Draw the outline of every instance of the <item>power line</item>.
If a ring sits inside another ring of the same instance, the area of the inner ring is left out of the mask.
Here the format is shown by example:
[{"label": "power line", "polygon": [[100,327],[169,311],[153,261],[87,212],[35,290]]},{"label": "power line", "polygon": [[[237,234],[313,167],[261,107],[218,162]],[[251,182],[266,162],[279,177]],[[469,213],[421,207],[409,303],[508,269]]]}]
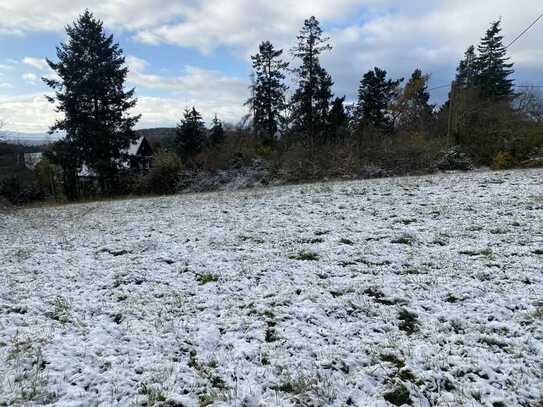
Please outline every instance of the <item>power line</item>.
[{"label": "power line", "polygon": [[443,88],[448,87],[451,85],[449,84],[444,84],[446,85],[442,85],[438,86],[428,89],[428,91],[431,91]]},{"label": "power line", "polygon": [[[536,89],[543,88],[543,85],[514,85],[515,88],[521,88]],[[428,89],[428,92],[440,89],[447,88],[451,86],[451,84],[446,84],[438,86]]]},{"label": "power line", "polygon": [[[534,26],[543,18],[543,13],[541,13],[533,22],[516,37],[506,46],[505,45],[505,49],[509,48],[514,44],[521,38]],[[451,84],[445,84],[428,89],[428,91],[431,91],[440,89],[451,86],[449,85]],[[543,86],[520,85],[516,85],[515,87],[522,88],[543,88]]]},{"label": "power line", "polygon": [[529,31],[537,22],[543,18],[543,13],[542,13],[524,30],[504,48],[507,49],[510,47]]}]

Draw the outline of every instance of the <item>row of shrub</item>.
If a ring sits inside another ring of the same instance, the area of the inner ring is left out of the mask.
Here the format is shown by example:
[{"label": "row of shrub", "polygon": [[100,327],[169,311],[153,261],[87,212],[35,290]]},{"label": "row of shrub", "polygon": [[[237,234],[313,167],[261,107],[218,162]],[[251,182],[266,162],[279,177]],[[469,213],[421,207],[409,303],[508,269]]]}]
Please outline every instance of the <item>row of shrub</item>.
[{"label": "row of shrub", "polygon": [[[249,168],[256,162],[265,165],[269,178],[285,182],[299,182],[335,178],[360,178],[429,173],[439,170],[468,170],[474,165],[487,165],[496,170],[524,166],[542,165],[543,161],[529,160],[543,153],[543,128],[534,126],[526,129],[516,128],[517,135],[499,133],[499,137],[490,132],[461,133],[456,140],[460,144],[453,148],[449,148],[450,141],[443,137],[432,137],[419,134],[385,137],[377,132],[366,134],[363,139],[349,138],[339,143],[315,145],[312,149],[302,140],[285,140],[272,146],[264,145],[248,131],[239,130],[225,138],[223,143],[200,153],[188,165],[184,165],[176,154],[164,148],[155,155],[151,169],[144,173],[119,172],[114,181],[115,196],[172,194],[180,190],[180,185],[190,185],[191,180],[182,178],[200,172],[212,173],[221,170]],[[44,159],[37,166],[32,177],[27,173],[4,177],[0,182],[0,195],[17,205],[50,199],[63,202],[62,171]],[[100,196],[100,190],[94,182],[78,182],[79,196],[84,199]]]}]

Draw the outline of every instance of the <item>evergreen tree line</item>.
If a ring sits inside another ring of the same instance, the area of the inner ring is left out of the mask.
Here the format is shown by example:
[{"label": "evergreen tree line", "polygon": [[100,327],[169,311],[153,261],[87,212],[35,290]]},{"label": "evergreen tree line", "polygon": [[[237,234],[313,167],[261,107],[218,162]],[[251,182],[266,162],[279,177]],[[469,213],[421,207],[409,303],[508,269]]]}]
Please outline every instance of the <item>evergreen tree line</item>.
[{"label": "evergreen tree line", "polygon": [[[355,174],[365,167],[373,166],[399,172],[428,169],[439,152],[453,144],[458,145],[482,165],[494,162],[498,153],[513,156],[529,149],[535,127],[541,128],[540,123],[519,106],[512,79],[513,69],[502,40],[500,20],[493,23],[477,48],[470,46],[459,66],[449,99],[442,107],[430,104],[429,75],[416,68],[409,78],[390,78],[384,69],[376,67],[361,76],[356,102],[347,105],[345,97],[333,94],[334,81],[321,62],[322,55],[333,51],[329,39],[314,16],[305,21],[290,52],[293,62],[285,62],[285,51],[277,48],[269,41],[263,41],[251,59],[254,76],[248,101],[249,117],[236,128],[226,128],[216,115],[209,130],[195,107],[186,109],[177,129],[177,135],[169,151],[188,168],[225,167],[236,161],[260,158],[268,161],[273,172],[285,178],[314,178]],[[56,48],[58,62],[47,61],[60,79],[43,79],[56,93],[49,99],[64,116],[50,129],[63,131],[66,135],[49,153],[50,160],[62,167],[64,189],[68,198],[76,198],[78,173],[83,164],[97,173],[102,192],[111,194],[119,192],[118,179],[121,153],[136,137],[133,128],[140,117],[129,113],[135,105],[134,89],[125,90],[124,85],[128,71],[122,51],[111,35],[105,34],[102,23],[87,10],[67,31],[67,41]],[[286,81],[292,75],[296,81],[295,89],[289,89]],[[172,169],[181,167],[163,159],[156,162],[169,162]]]},{"label": "evergreen tree line", "polygon": [[[364,139],[364,133],[372,134],[379,132],[381,136],[390,136],[396,133],[428,133],[439,117],[448,109],[449,101],[439,109],[430,103],[430,95],[428,89],[429,76],[417,68],[407,81],[402,78],[394,79],[387,77],[386,70],[376,67],[363,75],[358,90],[358,99],[353,106],[345,106],[345,97],[334,97],[332,90],[333,79],[320,62],[321,54],[332,50],[328,37],[325,37],[315,17],[306,20],[291,54],[299,60],[299,65],[290,71],[295,73],[299,84],[287,104],[287,88],[284,81],[290,65],[280,60],[284,50],[278,50],[268,41],[261,43],[258,54],[252,57],[256,81],[253,86],[254,95],[249,102],[252,110],[254,131],[266,143],[273,143],[282,138],[292,136],[303,138],[312,146],[316,143],[326,143],[344,141],[346,136]],[[456,91],[473,90],[481,100],[511,104],[515,97],[513,81],[510,77],[514,72],[502,41],[500,21],[495,21],[491,26],[475,52],[475,47],[471,46],[457,68]]]},{"label": "evergreen tree line", "polygon": [[[322,54],[332,51],[330,40],[323,32],[317,19],[312,17],[305,21],[290,54],[295,63],[293,67],[285,59],[285,52],[267,41],[261,43],[257,54],[252,56],[253,77],[251,96],[247,102],[250,110],[251,133],[259,144],[278,152],[285,159],[301,163],[293,172],[309,176],[321,176],[323,167],[338,160],[351,162],[346,171],[367,162],[387,166],[409,164],[409,168],[428,167],[437,153],[452,145],[458,146],[469,154],[477,164],[494,165],[497,153],[505,154],[512,165],[517,147],[526,152],[530,142],[529,132],[541,124],[530,119],[517,103],[519,95],[514,90],[513,71],[501,33],[501,20],[493,22],[478,46],[470,46],[457,68],[457,74],[446,103],[438,107],[430,102],[429,75],[416,68],[409,78],[390,78],[384,69],[376,67],[364,74],[359,85],[356,101],[349,105],[345,103],[345,96],[335,96],[333,90],[334,80],[321,63]],[[296,87],[290,90],[286,84],[289,74],[294,76]]]}]

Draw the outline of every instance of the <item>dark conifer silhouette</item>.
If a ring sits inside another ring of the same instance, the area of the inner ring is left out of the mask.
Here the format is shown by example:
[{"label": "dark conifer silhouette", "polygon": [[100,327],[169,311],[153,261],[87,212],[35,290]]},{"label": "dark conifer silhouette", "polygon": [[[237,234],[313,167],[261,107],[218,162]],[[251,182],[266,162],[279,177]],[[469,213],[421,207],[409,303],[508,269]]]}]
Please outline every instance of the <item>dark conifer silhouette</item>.
[{"label": "dark conifer silhouette", "polygon": [[55,91],[55,95],[47,98],[65,115],[52,126],[51,131],[65,131],[65,142],[76,157],[71,157],[80,165],[84,164],[97,173],[104,192],[110,192],[111,182],[116,173],[122,149],[126,148],[136,138],[133,128],[140,116],[131,116],[128,111],[135,106],[134,89],[125,91],[124,86],[128,71],[122,49],[114,42],[113,35],[107,35],[104,30],[102,21],[98,20],[87,10],[70,26],[66,27],[68,39],[57,48],[58,62],[47,61],[52,70],[56,72],[60,79],[44,79],[45,83]]}]

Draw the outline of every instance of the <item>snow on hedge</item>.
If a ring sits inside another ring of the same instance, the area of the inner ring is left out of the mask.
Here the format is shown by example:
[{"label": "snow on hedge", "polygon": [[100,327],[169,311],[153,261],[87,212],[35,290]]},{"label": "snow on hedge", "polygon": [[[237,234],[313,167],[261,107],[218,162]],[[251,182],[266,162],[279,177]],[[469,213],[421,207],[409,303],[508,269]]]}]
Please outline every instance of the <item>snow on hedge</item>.
[{"label": "snow on hedge", "polygon": [[379,406],[409,404],[417,406],[534,406],[543,396],[543,170],[496,172],[489,172],[280,187],[236,192],[199,194],[25,210],[0,218],[0,405],[24,404],[89,405],[252,406],[327,405]]}]

